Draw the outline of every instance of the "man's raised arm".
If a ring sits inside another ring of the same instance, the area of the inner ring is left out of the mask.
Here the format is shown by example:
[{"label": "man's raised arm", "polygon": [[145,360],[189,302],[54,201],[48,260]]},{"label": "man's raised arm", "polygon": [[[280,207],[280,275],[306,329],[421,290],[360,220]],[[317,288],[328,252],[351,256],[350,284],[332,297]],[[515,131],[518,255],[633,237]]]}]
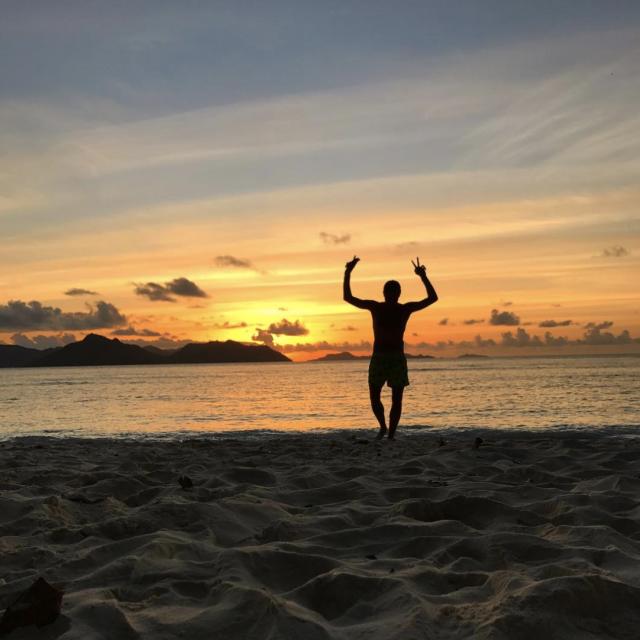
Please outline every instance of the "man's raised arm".
[{"label": "man's raised arm", "polygon": [[438,296],[433,286],[426,275],[426,268],[424,265],[420,265],[419,259],[416,257],[416,263],[412,263],[414,267],[414,271],[420,278],[425,287],[427,293],[427,297],[419,301],[406,303],[405,306],[407,308],[412,312],[420,310],[425,308],[436,302],[438,300]]},{"label": "man's raised arm", "polygon": [[366,309],[371,309],[375,301],[359,299],[352,295],[351,290],[350,281],[351,273],[359,260],[355,255],[354,258],[345,265],[345,271],[343,285],[343,300],[359,308]]}]

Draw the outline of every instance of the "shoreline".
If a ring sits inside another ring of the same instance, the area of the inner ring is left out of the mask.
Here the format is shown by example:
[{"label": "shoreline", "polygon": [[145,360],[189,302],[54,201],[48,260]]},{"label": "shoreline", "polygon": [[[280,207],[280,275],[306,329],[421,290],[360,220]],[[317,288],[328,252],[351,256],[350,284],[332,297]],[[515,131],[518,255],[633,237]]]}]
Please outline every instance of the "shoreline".
[{"label": "shoreline", "polygon": [[[49,639],[101,638],[106,625],[117,638],[298,638],[348,640],[501,638],[633,638],[640,624],[640,437],[625,438],[597,433],[523,433],[483,430],[481,447],[474,450],[471,431],[448,436],[440,447],[437,431],[417,433],[378,445],[357,432],[337,434],[280,434],[264,439],[188,439],[181,441],[132,441],[51,438],[4,441],[0,447],[0,463],[5,471],[0,488],[0,609],[39,575],[65,590],[61,618],[36,633]],[[16,639],[35,637],[35,628],[12,631]],[[189,476],[194,488],[182,490],[178,477]]]},{"label": "shoreline", "polygon": [[[311,428],[306,430],[298,429],[232,429],[216,431],[202,431],[194,430],[155,432],[90,433],[79,435],[78,430],[54,429],[19,435],[0,435],[0,446],[15,443],[32,443],[45,445],[50,442],[101,442],[105,444],[116,443],[188,443],[192,441],[213,443],[229,441],[266,441],[279,438],[291,439],[302,438],[331,438],[346,441],[356,438],[369,439],[373,444],[378,428],[371,426],[358,428]],[[499,427],[453,426],[449,427],[414,425],[399,425],[396,442],[406,439],[443,437],[469,439],[481,437],[491,440],[498,438],[516,438],[523,439],[547,437],[578,438],[640,438],[640,423],[604,426],[558,425],[547,427]]]},{"label": "shoreline", "polygon": [[[7,370],[48,370],[97,368],[179,366],[242,365],[254,366],[259,365],[285,365],[326,364],[368,362],[372,354],[367,354],[348,359],[335,359],[311,358],[306,360],[240,361],[183,362],[130,363],[108,364],[97,364],[19,365],[0,365],[0,371]],[[477,353],[445,356],[441,355],[405,353],[409,360],[417,364],[422,361],[445,362],[481,362],[486,360],[551,359],[585,359],[626,358],[635,359],[640,358],[640,351],[622,351],[601,353],[594,352],[580,353],[562,353],[490,354]],[[290,352],[281,352],[286,356]]]}]

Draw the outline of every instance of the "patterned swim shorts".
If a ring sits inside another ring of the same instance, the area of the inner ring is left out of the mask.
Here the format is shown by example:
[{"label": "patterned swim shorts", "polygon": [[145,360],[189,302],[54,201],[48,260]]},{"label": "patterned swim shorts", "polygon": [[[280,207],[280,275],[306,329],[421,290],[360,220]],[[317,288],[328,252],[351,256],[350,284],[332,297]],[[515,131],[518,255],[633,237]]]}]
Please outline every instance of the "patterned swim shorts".
[{"label": "patterned swim shorts", "polygon": [[386,382],[389,387],[404,387],[409,385],[407,362],[404,353],[398,352],[391,352],[373,353],[370,361],[368,379],[370,385],[377,386],[383,386]]}]

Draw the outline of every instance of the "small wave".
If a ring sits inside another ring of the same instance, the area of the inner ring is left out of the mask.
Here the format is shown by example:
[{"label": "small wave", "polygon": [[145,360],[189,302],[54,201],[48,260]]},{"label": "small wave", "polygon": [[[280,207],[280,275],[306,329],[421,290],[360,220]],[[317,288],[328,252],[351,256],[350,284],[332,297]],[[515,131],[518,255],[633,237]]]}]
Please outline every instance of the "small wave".
[{"label": "small wave", "polygon": [[473,365],[461,366],[441,367],[436,365],[431,368],[412,368],[409,360],[409,372],[436,372],[449,371],[464,372],[484,370],[496,371],[498,369],[494,366],[475,366]]}]

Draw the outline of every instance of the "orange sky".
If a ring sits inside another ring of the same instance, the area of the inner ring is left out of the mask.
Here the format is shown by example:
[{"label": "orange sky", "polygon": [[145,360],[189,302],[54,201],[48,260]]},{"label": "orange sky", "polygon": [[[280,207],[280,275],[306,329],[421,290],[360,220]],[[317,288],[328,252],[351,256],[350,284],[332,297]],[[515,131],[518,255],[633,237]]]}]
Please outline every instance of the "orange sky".
[{"label": "orange sky", "polygon": [[[380,299],[382,283],[392,277],[403,283],[403,300],[423,298],[423,287],[412,271],[410,259],[420,255],[441,298],[436,305],[413,317],[407,330],[406,343],[473,340],[477,334],[500,342],[502,333],[517,330],[518,326],[489,324],[491,309],[517,314],[522,329],[532,334],[583,338],[586,323],[614,322],[613,335],[627,328],[634,338],[640,334],[635,277],[639,262],[624,229],[630,227],[626,215],[638,207],[638,191],[625,189],[532,199],[418,208],[401,194],[410,187],[420,202],[423,190],[440,188],[419,176],[388,181],[339,185],[320,194],[316,188],[229,200],[221,204],[198,202],[176,206],[175,214],[217,206],[231,208],[245,221],[198,219],[186,226],[174,223],[156,228],[142,216],[139,225],[107,230],[86,230],[67,240],[64,256],[58,257],[45,236],[15,250],[15,262],[30,251],[28,266],[4,285],[8,299],[21,299],[23,290],[31,292],[29,298],[69,311],[84,311],[87,302],[106,299],[128,317],[127,325],[191,340],[232,339],[250,342],[257,330],[286,319],[308,328],[308,335],[273,335],[276,344],[361,342],[371,339],[369,314],[345,304],[341,298],[342,266],[355,253],[362,258],[353,275],[353,292],[360,297]],[[166,283],[185,276],[207,293],[208,298],[175,297],[175,302],[154,301],[134,293],[136,283]],[[493,353],[538,353],[542,349],[498,348],[479,349],[463,346],[447,349],[418,348],[413,351],[449,355],[469,351]],[[387,210],[374,204],[378,193],[388,196],[394,190],[405,206]],[[98,292],[97,296],[69,297],[62,293],[75,285]],[[215,257],[233,255],[240,261],[249,261],[251,266],[219,266]],[[336,211],[340,202],[358,198],[365,200],[346,215]],[[545,329],[537,325],[546,320],[571,321],[571,325]],[[323,350],[290,353],[295,360],[318,356]],[[629,246],[621,257],[610,247]],[[474,183],[480,178],[474,175],[459,178]],[[638,349],[635,343],[623,345],[625,351]],[[544,354],[564,351],[545,347]],[[226,329],[225,323],[247,326]],[[118,247],[117,260],[111,253],[112,247]],[[321,234],[334,234],[338,242]],[[167,204],[166,218],[173,217]]]},{"label": "orange sky", "polygon": [[[412,318],[405,337],[409,351],[446,356],[467,352],[510,355],[592,352],[640,352],[640,222],[639,31],[633,18],[605,25],[597,15],[588,25],[555,16],[559,31],[486,22],[486,36],[426,46],[409,21],[395,23],[383,57],[373,36],[349,31],[354,54],[341,69],[322,62],[332,53],[321,42],[300,79],[283,71],[292,59],[276,49],[271,33],[252,31],[252,38],[264,38],[262,56],[246,53],[246,20],[228,26],[239,39],[234,45],[251,62],[268,65],[272,84],[221,67],[215,83],[205,79],[206,64],[162,81],[154,73],[176,46],[199,60],[223,45],[214,39],[196,45],[161,12],[149,24],[104,22],[113,42],[98,30],[114,66],[95,58],[75,69],[55,43],[92,30],[90,20],[68,34],[64,23],[31,23],[28,14],[10,17],[6,38],[32,44],[33,60],[59,55],[59,86],[49,87],[50,77],[18,74],[16,58],[0,57],[7,88],[0,100],[0,127],[5,152],[0,159],[0,223],[4,239],[0,255],[0,341],[41,347],[80,338],[89,331],[168,346],[188,340],[234,339],[251,343],[259,334],[298,360],[345,348],[365,354],[371,334],[369,315],[342,302],[343,264],[356,253],[362,260],[353,274],[354,295],[379,299],[385,279],[401,281],[404,301],[424,297],[409,260],[420,255],[439,294],[439,303]],[[178,278],[187,279],[207,297],[170,291]],[[142,289],[152,282],[172,300],[150,299]],[[118,46],[131,47],[131,57],[117,69]],[[96,316],[98,300],[107,303],[106,319]],[[199,17],[186,12],[184,25],[196,26]],[[96,293],[65,295],[73,287]],[[411,51],[398,47],[411,39]]]}]

